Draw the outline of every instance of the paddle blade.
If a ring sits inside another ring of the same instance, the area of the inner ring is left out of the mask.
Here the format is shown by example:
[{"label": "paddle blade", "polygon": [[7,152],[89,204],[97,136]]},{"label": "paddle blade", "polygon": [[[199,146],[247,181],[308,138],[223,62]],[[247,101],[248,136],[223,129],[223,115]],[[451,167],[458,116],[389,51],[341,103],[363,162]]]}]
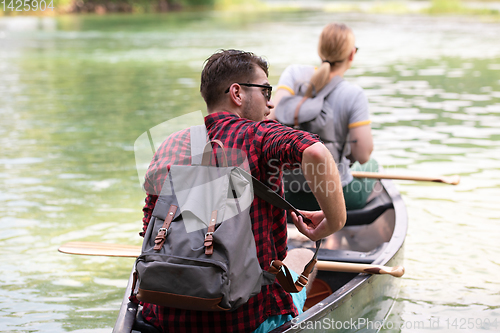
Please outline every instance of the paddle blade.
[{"label": "paddle blade", "polygon": [[403,266],[388,267],[384,266],[375,266],[372,268],[368,268],[364,270],[365,273],[374,274],[386,274],[391,275],[395,277],[401,277],[403,276],[405,271]]},{"label": "paddle blade", "polygon": [[140,246],[126,245],[104,243],[86,242],[68,242],[59,247],[59,251],[63,253],[81,255],[107,256],[118,257],[129,257],[136,258],[140,255],[141,251]]},{"label": "paddle blade", "polygon": [[442,178],[442,182],[445,183],[453,185],[458,185],[460,182],[460,176],[458,175],[454,175],[450,176],[443,176]]}]

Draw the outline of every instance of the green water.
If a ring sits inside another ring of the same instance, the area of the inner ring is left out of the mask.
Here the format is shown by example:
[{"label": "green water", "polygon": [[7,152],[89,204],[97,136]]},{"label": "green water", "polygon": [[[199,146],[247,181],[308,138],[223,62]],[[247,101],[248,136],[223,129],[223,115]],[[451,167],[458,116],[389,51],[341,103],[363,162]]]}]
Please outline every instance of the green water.
[{"label": "green water", "polygon": [[[485,23],[468,18],[324,13],[308,11],[297,13],[185,13],[145,16],[69,17],[54,19],[20,18],[0,20],[0,332],[111,332],[133,260],[122,258],[79,257],[57,253],[58,245],[68,241],[93,241],[139,245],[144,195],[139,186],[134,157],[134,141],[146,130],[169,119],[205,108],[198,91],[202,62],[219,48],[241,48],[265,56],[271,64],[270,81],[275,86],[282,71],[290,63],[317,64],[316,43],[321,28],[330,21],[343,21],[353,28],[360,50],[346,79],[362,86],[369,97],[376,145],[374,157],[389,170],[405,174],[460,174],[463,182],[458,186],[398,181],[398,186],[407,205],[410,221],[406,246],[406,274],[390,320],[404,324],[403,329],[388,329],[384,332],[419,332],[430,328],[429,321],[439,319],[439,332],[500,331],[500,266],[498,238],[500,234],[500,58],[500,23]],[[461,329],[464,318],[470,326],[470,317],[475,326]],[[484,325],[497,319],[497,327]],[[415,328],[422,321],[426,327]]]}]

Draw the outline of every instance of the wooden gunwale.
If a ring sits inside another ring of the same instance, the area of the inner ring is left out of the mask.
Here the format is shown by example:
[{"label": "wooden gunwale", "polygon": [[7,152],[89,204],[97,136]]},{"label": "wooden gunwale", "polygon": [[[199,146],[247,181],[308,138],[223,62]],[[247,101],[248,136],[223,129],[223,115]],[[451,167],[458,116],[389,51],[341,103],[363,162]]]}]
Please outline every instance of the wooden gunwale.
[{"label": "wooden gunwale", "polygon": [[[295,318],[297,321],[293,324],[289,322],[271,332],[272,333],[286,333],[303,331],[314,332],[314,330],[301,329],[301,327],[307,327],[306,322],[310,321],[314,322],[322,320],[327,316],[332,317],[335,311],[348,303],[349,300],[356,294],[363,292],[363,288],[369,284],[375,284],[377,280],[388,278],[386,276],[378,275],[359,274],[354,277],[351,280],[322,301]],[[393,203],[395,215],[395,226],[390,240],[382,255],[373,261],[373,264],[382,265],[387,265],[392,261],[391,265],[402,264],[404,249],[404,241],[406,236],[408,219],[405,205],[394,183],[390,180],[380,180],[385,190]],[[383,321],[390,312],[390,308],[383,318],[377,318]],[[393,281],[391,276],[389,283],[398,283],[398,281]],[[359,327],[352,330],[357,331]],[[369,332],[369,330],[365,330],[362,332]],[[396,295],[392,295],[394,299]]]}]

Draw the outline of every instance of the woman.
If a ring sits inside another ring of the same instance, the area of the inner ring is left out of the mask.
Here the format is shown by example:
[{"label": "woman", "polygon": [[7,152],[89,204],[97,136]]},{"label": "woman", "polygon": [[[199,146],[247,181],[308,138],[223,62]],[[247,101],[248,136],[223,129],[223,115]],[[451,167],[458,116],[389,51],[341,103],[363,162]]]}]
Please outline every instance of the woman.
[{"label": "woman", "polygon": [[[352,30],[343,24],[330,23],[326,26],[320,35],[318,53],[322,63],[318,68],[306,65],[292,65],[286,68],[280,78],[274,100],[277,109],[268,117],[290,125],[299,125],[299,119],[312,119],[306,113],[310,111],[314,114],[320,114],[325,120],[317,121],[300,122],[300,128],[318,134],[329,147],[337,163],[342,183],[347,209],[358,209],[364,207],[374,185],[375,180],[353,178],[349,170],[377,172],[378,168],[376,161],[370,159],[373,146],[367,99],[361,87],[343,80],[344,74],[351,66],[358,49],[355,45],[355,40]],[[286,197],[290,203],[298,208],[308,210],[320,209],[306,183],[298,186],[292,175],[287,175],[288,187],[285,183]],[[300,99],[294,96],[305,96]],[[350,167],[351,161],[356,162]]]}]

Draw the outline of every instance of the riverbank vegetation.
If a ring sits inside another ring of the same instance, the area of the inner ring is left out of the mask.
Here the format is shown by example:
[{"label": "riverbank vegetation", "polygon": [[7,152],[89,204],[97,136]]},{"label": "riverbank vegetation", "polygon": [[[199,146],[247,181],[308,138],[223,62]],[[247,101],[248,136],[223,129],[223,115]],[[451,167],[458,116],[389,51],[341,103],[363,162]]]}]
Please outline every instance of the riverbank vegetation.
[{"label": "riverbank vegetation", "polygon": [[480,15],[500,19],[500,1],[482,0],[471,2],[459,0],[441,0],[419,1],[408,2],[395,0],[396,1],[389,0],[387,1],[375,1],[359,3],[355,2],[333,2],[325,6],[325,10],[331,12],[357,12],[387,14],[417,14],[440,15],[465,15],[478,16]]},{"label": "riverbank vegetation", "polygon": [[[396,0],[357,2],[343,1],[326,1],[315,3],[313,9],[308,1],[291,1],[271,2],[264,0],[0,0],[0,16],[5,15],[9,16],[22,15],[53,15],[69,13],[94,13],[98,14],[121,13],[151,13],[187,10],[210,10],[214,9],[223,10],[252,11],[300,11],[310,9],[331,12],[359,12],[397,14],[415,13],[437,15],[480,15],[500,18],[500,1],[490,0],[480,0],[473,3],[461,0],[436,0],[407,2]],[[42,9],[42,4],[47,9]]]},{"label": "riverbank vegetation", "polygon": [[258,7],[262,4],[260,0],[0,0],[0,16],[5,15],[9,16],[26,15],[49,15],[71,13],[94,13],[98,14],[119,13],[144,13],[167,12],[184,10],[225,9],[240,7],[246,9],[250,6]]},{"label": "riverbank vegetation", "polygon": [[[467,6],[467,4],[460,0],[432,0],[430,7],[423,11],[432,14],[459,14],[488,15],[499,15],[500,13],[498,9],[483,7],[475,8]],[[482,1],[488,3],[492,3],[492,1]]]}]

